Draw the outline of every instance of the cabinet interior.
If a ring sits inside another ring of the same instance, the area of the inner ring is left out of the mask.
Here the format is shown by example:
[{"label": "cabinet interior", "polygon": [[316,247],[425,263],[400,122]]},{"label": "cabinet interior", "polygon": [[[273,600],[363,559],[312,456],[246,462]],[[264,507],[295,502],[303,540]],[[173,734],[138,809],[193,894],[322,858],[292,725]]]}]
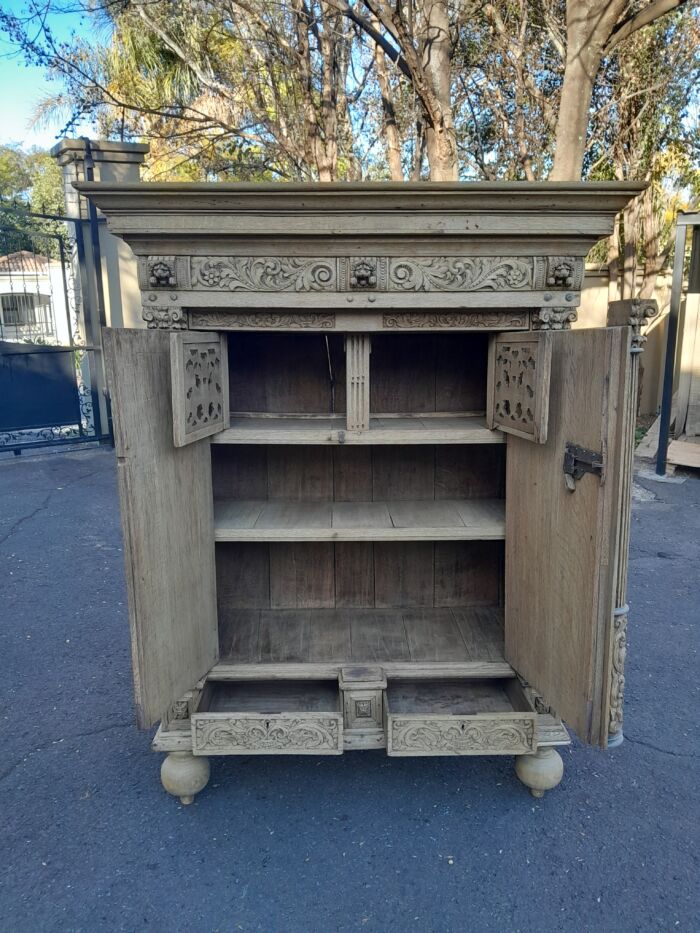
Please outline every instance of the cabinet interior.
[{"label": "cabinet interior", "polygon": [[[344,337],[340,335],[239,333],[228,336],[232,426],[237,417],[261,416],[258,443],[245,443],[235,432],[218,436],[211,449],[215,515],[216,565],[220,660],[228,664],[342,663],[442,663],[503,660],[503,580],[505,469],[506,447],[499,434],[483,430],[476,443],[456,443],[449,439],[450,415],[467,417],[484,415],[488,335],[478,333],[373,335],[369,369],[370,409],[377,421],[345,443],[342,433],[329,435],[325,442],[300,442],[287,426],[283,444],[275,424],[278,418],[343,416],[346,396]],[[438,438],[446,428],[447,443],[426,443],[411,437],[406,443],[393,443],[392,425],[431,416],[438,418]],[[391,427],[382,435],[376,429],[382,415]]]},{"label": "cabinet interior", "polygon": [[[230,409],[233,418],[244,416],[343,416],[346,411],[346,359],[344,334],[306,334],[239,332],[228,336]],[[458,414],[484,415],[486,401],[486,374],[488,335],[480,333],[432,334],[372,334],[371,339],[370,370],[370,411],[375,416]]]}]

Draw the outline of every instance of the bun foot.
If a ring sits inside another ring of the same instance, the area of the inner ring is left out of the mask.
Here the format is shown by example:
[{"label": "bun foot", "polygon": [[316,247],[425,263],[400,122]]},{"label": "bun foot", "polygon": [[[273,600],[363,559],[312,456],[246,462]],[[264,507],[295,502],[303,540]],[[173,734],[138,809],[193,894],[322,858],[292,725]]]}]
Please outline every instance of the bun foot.
[{"label": "bun foot", "polygon": [[529,788],[533,797],[539,798],[543,797],[546,790],[554,789],[560,782],[563,775],[563,762],[558,752],[553,747],[545,747],[532,754],[517,756],[515,760],[515,772],[520,781]]},{"label": "bun foot", "polygon": [[178,797],[183,805],[188,805],[192,803],[195,795],[206,787],[210,774],[210,763],[207,757],[195,756],[188,752],[170,752],[161,765],[161,782],[165,790],[174,796]]}]

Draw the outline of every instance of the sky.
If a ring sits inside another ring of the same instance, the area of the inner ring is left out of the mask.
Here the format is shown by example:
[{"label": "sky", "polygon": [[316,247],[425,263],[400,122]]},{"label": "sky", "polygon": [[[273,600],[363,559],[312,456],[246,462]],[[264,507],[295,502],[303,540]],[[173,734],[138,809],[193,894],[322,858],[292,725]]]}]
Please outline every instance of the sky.
[{"label": "sky", "polygon": [[[61,120],[52,125],[31,129],[29,125],[36,106],[43,97],[56,90],[56,86],[47,81],[43,69],[26,65],[21,53],[9,43],[5,35],[0,32],[0,145],[18,144],[25,148],[37,147],[50,148],[60,138]],[[50,24],[58,38],[68,38],[72,31],[79,32],[84,26],[78,13],[70,13],[50,18]],[[26,0],[2,0],[2,6],[11,13],[20,14],[26,6]],[[71,136],[80,135],[79,131],[71,131]]]}]

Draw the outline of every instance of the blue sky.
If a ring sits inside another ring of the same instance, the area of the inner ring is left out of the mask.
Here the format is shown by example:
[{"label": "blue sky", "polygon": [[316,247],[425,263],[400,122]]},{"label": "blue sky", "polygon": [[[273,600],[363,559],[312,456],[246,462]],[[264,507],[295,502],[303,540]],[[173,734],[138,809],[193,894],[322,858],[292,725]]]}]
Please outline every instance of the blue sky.
[{"label": "blue sky", "polygon": [[[56,142],[61,128],[60,121],[51,126],[30,129],[29,125],[35,108],[41,99],[52,91],[52,84],[45,79],[44,69],[26,65],[23,56],[8,41],[4,34],[0,32],[0,100],[2,104],[2,118],[0,122],[0,145],[17,143],[26,148],[37,146],[48,148]],[[49,22],[57,38],[68,38],[72,31],[79,32],[86,27],[78,12],[52,16]],[[26,0],[4,0],[3,7],[19,16],[26,7]]]}]

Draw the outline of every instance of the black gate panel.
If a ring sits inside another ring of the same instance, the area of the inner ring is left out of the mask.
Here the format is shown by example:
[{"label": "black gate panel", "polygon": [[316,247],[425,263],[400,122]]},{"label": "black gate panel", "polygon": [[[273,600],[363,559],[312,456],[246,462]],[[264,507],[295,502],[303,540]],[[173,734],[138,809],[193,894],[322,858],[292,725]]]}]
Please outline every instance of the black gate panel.
[{"label": "black gate panel", "polygon": [[0,431],[12,431],[28,429],[37,429],[59,425],[69,425],[80,424],[81,416],[76,381],[75,348],[39,346],[0,341]]}]

